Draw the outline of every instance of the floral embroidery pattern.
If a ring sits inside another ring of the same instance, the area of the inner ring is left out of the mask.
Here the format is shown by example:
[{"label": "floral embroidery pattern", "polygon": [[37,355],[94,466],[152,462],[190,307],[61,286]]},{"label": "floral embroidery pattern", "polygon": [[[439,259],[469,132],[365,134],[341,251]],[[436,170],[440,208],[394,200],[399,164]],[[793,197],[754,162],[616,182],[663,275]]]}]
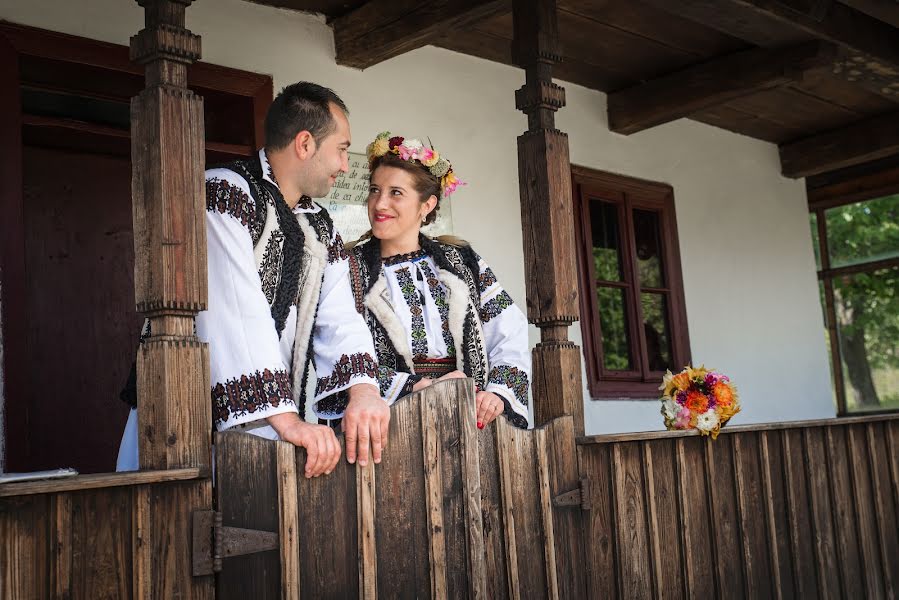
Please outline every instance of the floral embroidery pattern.
[{"label": "floral embroidery pattern", "polygon": [[480,316],[481,322],[485,324],[498,315],[514,303],[512,299],[506,291],[502,291],[493,298],[484,304],[480,311]]},{"label": "floral embroidery pattern", "polygon": [[328,245],[328,263],[332,264],[341,260],[346,260],[348,257],[345,246],[339,233],[335,231],[333,240]]},{"label": "floral embroidery pattern", "polygon": [[224,383],[217,383],[211,390],[214,418],[217,425],[233,419],[280,406],[282,403],[294,405],[288,373],[284,370],[273,371],[266,369],[262,371],[229,380]]},{"label": "floral embroidery pattern", "polygon": [[409,267],[403,267],[395,271],[398,284],[411,314],[411,328],[410,335],[412,343],[413,360],[426,358],[428,353],[427,336],[423,316],[422,301],[411,275]]},{"label": "floral embroidery pattern", "polygon": [[375,360],[367,353],[356,353],[351,355],[342,355],[335,365],[331,375],[319,379],[316,390],[316,396],[326,393],[348,384],[353,377],[362,376],[367,376],[373,379],[378,379],[378,366]]},{"label": "floral embroidery pattern", "polygon": [[411,262],[426,255],[426,252],[422,249],[420,249],[415,251],[403,254],[391,255],[393,256],[382,258],[382,261],[385,266],[393,266],[405,262]]},{"label": "floral embroidery pattern", "polygon": [[242,189],[224,180],[216,178],[206,179],[206,207],[208,211],[213,211],[223,214],[228,214],[240,221],[242,226],[247,227],[255,221],[256,215],[256,204]]},{"label": "floral embroidery pattern", "polygon": [[489,375],[488,384],[492,383],[504,386],[510,389],[521,404],[527,406],[527,395],[529,382],[527,374],[523,371],[514,366],[502,365],[497,365],[492,368]]},{"label": "floral embroidery pattern", "polygon": [[479,288],[482,294],[492,286],[492,285],[496,284],[498,280],[494,273],[490,267],[486,267],[479,275]]},{"label": "floral embroidery pattern", "polygon": [[446,290],[430,267],[427,261],[421,261],[417,266],[423,273],[429,288],[430,293],[438,309],[441,320],[442,328],[442,336],[447,349],[448,356],[455,356],[455,344],[450,330],[448,317],[449,309],[449,304],[447,299]]}]

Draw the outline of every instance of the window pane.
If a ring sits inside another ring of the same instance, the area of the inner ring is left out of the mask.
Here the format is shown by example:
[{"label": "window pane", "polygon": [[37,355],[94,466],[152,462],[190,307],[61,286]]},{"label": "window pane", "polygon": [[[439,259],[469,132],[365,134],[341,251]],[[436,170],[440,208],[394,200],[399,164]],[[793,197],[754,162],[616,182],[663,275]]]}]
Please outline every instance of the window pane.
[{"label": "window pane", "polygon": [[660,288],[665,286],[661,260],[660,225],[658,212],[634,209],[633,214],[636,250],[641,286],[646,287]]},{"label": "window pane", "polygon": [[835,311],[848,411],[894,409],[899,408],[899,311],[899,268],[881,270],[871,273],[855,274],[834,279]]},{"label": "window pane", "polygon": [[595,275],[596,281],[622,281],[620,250],[620,233],[618,217],[618,206],[614,203],[591,199],[590,204],[590,212],[592,235],[592,241]]},{"label": "window pane", "polygon": [[825,213],[830,261],[831,268],[893,257],[899,257],[899,194],[829,209]]},{"label": "window pane", "polygon": [[599,287],[597,291],[597,298],[599,307],[600,325],[602,335],[603,367],[607,370],[632,370],[630,347],[628,336],[628,326],[625,299],[625,290],[619,288]]},{"label": "window pane", "polygon": [[642,293],[641,298],[649,371],[663,371],[670,368],[676,371],[679,366],[671,365],[670,331],[667,308],[667,300],[665,295],[656,293]]},{"label": "window pane", "polygon": [[821,267],[820,245],[816,213],[810,213],[810,224],[816,268],[820,271]]}]

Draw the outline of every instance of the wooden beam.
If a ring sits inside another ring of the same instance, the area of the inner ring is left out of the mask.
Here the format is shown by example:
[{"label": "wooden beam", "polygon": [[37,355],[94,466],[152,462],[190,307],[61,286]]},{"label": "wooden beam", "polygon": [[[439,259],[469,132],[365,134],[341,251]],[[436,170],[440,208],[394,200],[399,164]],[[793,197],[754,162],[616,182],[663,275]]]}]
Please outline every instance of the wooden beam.
[{"label": "wooden beam", "polygon": [[727,34],[763,47],[773,47],[807,40],[812,37],[832,42],[842,47],[842,55],[835,60],[831,72],[833,76],[846,80],[877,94],[899,101],[899,29],[865,12],[831,0],[683,0],[675,3],[667,0],[643,0],[647,4],[713,28]]},{"label": "wooden beam", "polygon": [[780,155],[783,175],[792,178],[806,177],[899,154],[899,111],[864,120],[842,129],[825,132],[792,142],[780,145]]},{"label": "wooden beam", "polygon": [[787,84],[801,78],[806,71],[831,65],[836,52],[836,46],[825,42],[809,42],[777,49],[759,48],[741,52],[693,66],[608,95],[609,128],[616,133],[630,134],[693,114],[704,109],[725,103],[739,97]]},{"label": "wooden beam", "polygon": [[480,21],[510,10],[510,0],[434,0],[430,2],[421,2],[417,0],[371,0],[357,9],[332,21],[337,64],[363,69],[429,44],[443,33],[466,27]]}]

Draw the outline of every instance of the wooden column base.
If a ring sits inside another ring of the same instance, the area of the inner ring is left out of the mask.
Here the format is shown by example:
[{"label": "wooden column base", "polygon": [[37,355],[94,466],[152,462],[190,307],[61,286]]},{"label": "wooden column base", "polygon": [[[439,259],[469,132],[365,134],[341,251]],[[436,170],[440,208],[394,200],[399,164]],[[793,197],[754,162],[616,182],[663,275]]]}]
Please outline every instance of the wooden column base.
[{"label": "wooden column base", "polygon": [[137,389],[143,391],[138,406],[140,469],[168,469],[186,467],[210,468],[211,416],[208,346],[194,337],[155,339],[151,337],[142,344],[137,358]]},{"label": "wooden column base", "polygon": [[536,425],[541,425],[555,418],[565,415],[572,415],[576,435],[584,435],[584,406],[580,359],[581,355],[580,348],[571,341],[538,343],[532,352],[533,368],[533,377],[532,390],[534,399],[535,417]]}]

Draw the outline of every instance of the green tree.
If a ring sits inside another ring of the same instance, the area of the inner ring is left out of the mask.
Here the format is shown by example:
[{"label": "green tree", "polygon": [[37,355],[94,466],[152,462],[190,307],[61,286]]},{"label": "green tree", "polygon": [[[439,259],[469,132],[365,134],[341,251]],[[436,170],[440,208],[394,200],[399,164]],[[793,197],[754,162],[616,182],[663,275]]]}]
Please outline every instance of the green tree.
[{"label": "green tree", "polygon": [[[857,406],[863,410],[880,406],[881,400],[874,382],[873,370],[899,367],[899,268],[892,267],[867,272],[844,275],[833,279],[836,321],[841,355],[845,364],[846,382],[851,389]],[[843,206],[827,210],[825,214],[830,263],[832,267],[866,263],[899,256],[899,194]],[[817,235],[817,230],[813,223],[813,232]]]}]

